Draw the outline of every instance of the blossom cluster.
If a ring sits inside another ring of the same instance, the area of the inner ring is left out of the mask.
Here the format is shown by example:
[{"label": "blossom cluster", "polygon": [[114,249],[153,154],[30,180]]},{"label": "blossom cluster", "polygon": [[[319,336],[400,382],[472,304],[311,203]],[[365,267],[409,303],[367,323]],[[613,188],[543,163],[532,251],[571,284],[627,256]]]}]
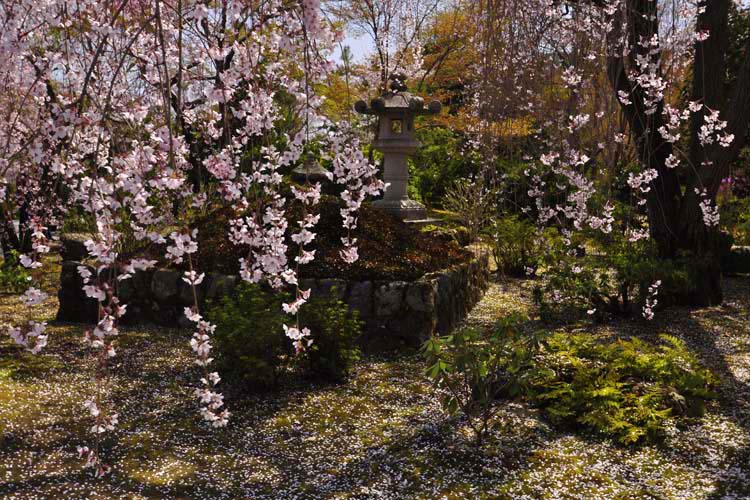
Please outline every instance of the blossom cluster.
[{"label": "blossom cluster", "polygon": [[651,321],[654,317],[654,309],[658,304],[658,291],[661,284],[661,280],[657,280],[648,287],[648,294],[645,300],[645,303],[642,310],[642,315],[645,319]]},{"label": "blossom cluster", "polygon": [[[195,290],[206,276],[194,266],[199,240],[194,222],[218,209],[233,213],[228,239],[247,251],[239,263],[243,280],[296,288],[296,296],[283,310],[295,316],[311,293],[298,287],[298,267],[314,260],[315,226],[320,217],[313,212],[320,197],[320,184],[282,189],[283,169],[296,165],[311,142],[322,142],[333,166],[332,179],[344,187],[342,221],[349,235],[343,241],[342,257],[348,262],[356,261],[356,214],[363,201],[383,188],[346,124],[331,125],[318,111],[323,101],[315,90],[333,66],[331,59],[336,34],[321,12],[320,0],[246,2],[231,0],[224,2],[187,1],[167,9],[162,3],[121,2],[113,11],[90,0],[19,1],[0,8],[1,73],[7,76],[0,84],[0,101],[7,117],[0,126],[0,137],[5,148],[0,161],[0,200],[15,214],[22,208],[31,215],[23,228],[32,235],[32,253],[21,255],[21,263],[32,272],[40,268],[50,247],[44,225],[58,222],[72,210],[83,212],[92,223],[93,236],[85,243],[89,259],[77,269],[86,296],[98,302],[97,324],[85,334],[97,365],[96,392],[85,405],[94,422],[96,445],[79,449],[82,457],[101,475],[108,470],[100,454],[99,436],[116,428],[117,414],[109,410],[105,390],[109,360],[116,355],[117,328],[128,308],[117,295],[122,282],[158,264],[153,251],[176,265],[189,267],[182,280]],[[202,416],[213,426],[225,426],[230,416],[216,387],[221,377],[210,370],[213,326],[201,316],[196,292],[193,304],[183,314],[197,326],[190,342],[202,375],[196,392]],[[46,346],[45,323],[30,317],[26,324],[10,326],[8,333],[18,343],[36,354]],[[280,130],[289,107],[306,121],[305,130]],[[45,300],[44,292],[34,284],[21,297],[29,310]],[[298,344],[311,334],[308,329],[287,325],[284,332]],[[305,206],[303,217],[290,224],[287,209],[295,202]],[[289,240],[300,248],[296,258],[289,258]],[[149,249],[149,257],[132,253],[132,249]]]}]

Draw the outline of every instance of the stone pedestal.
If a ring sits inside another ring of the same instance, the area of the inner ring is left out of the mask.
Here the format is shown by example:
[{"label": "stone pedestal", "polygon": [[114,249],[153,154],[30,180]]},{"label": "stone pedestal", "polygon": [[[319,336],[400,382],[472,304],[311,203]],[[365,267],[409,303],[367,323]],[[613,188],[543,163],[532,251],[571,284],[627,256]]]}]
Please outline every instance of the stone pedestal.
[{"label": "stone pedestal", "polygon": [[426,218],[426,209],[422,204],[409,198],[408,193],[408,183],[409,175],[407,158],[420,146],[419,141],[408,137],[402,138],[387,138],[379,140],[374,144],[375,148],[384,154],[384,179],[388,185],[385,191],[383,199],[374,202],[373,206],[393,214],[404,220],[420,220]]},{"label": "stone pedestal", "polygon": [[382,199],[372,203],[373,206],[377,208],[393,214],[405,221],[414,221],[423,220],[427,218],[426,208],[420,203],[411,199],[395,200],[390,200]]}]

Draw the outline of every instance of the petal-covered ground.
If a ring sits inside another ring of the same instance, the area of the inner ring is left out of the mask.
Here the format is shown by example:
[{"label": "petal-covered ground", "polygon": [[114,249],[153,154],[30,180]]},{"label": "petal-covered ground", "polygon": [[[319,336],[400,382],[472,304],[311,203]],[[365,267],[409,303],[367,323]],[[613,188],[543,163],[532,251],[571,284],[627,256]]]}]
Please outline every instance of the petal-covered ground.
[{"label": "petal-covered ground", "polygon": [[[49,347],[41,357],[23,353],[4,336],[0,342],[0,499],[203,499],[368,498],[649,499],[750,499],[750,278],[733,278],[726,280],[726,306],[691,311],[677,308],[659,312],[652,323],[634,319],[595,328],[600,334],[650,336],[664,331],[685,339],[720,379],[719,398],[711,403],[708,415],[683,430],[674,429],[662,445],[627,448],[581,433],[562,433],[550,427],[524,404],[504,404],[498,417],[500,424],[484,450],[476,452],[465,428],[447,420],[424,376],[418,356],[363,360],[348,383],[328,386],[293,385],[272,395],[226,398],[234,417],[225,429],[209,429],[201,422],[191,390],[198,376],[188,344],[191,332],[152,328],[125,329],[122,334],[110,384],[111,401],[120,415],[120,427],[105,443],[105,453],[113,467],[112,474],[97,480],[78,458],[76,446],[90,444],[89,419],[82,403],[93,394],[92,361],[83,341],[82,325],[51,325]],[[475,324],[488,324],[500,315],[516,309],[533,314],[528,281],[508,280],[494,284],[468,320]],[[0,324],[27,318],[16,296],[0,296]],[[39,318],[54,317],[56,302],[52,298],[36,313]]]}]

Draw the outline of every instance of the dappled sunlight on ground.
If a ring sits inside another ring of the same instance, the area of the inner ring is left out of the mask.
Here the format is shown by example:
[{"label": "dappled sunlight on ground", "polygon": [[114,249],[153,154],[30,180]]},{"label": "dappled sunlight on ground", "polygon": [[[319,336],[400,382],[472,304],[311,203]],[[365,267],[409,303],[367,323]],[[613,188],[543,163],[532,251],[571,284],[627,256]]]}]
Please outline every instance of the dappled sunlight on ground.
[{"label": "dappled sunlight on ground", "polygon": [[[277,499],[290,498],[495,498],[522,499],[563,498],[750,498],[750,323],[750,279],[729,279],[727,284],[727,306],[694,311],[676,308],[660,312],[652,324],[635,318],[598,326],[577,325],[608,335],[648,337],[664,331],[684,338],[720,378],[719,398],[711,403],[708,414],[685,428],[672,430],[663,445],[626,448],[587,434],[557,432],[523,403],[502,403],[497,426],[481,454],[474,451],[467,428],[448,422],[423,375],[418,357],[366,358],[347,383],[336,385],[292,384],[276,394],[240,397],[227,387],[227,403],[234,415],[226,429],[207,429],[201,421],[191,390],[199,376],[189,346],[190,331],[149,328],[123,329],[113,368],[110,396],[122,423],[105,444],[105,453],[115,470],[103,480],[94,479],[77,458],[76,446],[90,444],[88,416],[81,405],[93,392],[92,362],[82,340],[84,326],[51,324],[48,350],[38,358],[23,353],[4,337],[0,341],[0,493],[2,499],[61,498]],[[514,311],[534,314],[530,291],[532,282],[508,279],[494,284],[467,321],[471,324],[489,326],[499,315]],[[25,318],[14,296],[0,297],[0,322]],[[37,315],[53,317],[56,303],[52,297]]]}]

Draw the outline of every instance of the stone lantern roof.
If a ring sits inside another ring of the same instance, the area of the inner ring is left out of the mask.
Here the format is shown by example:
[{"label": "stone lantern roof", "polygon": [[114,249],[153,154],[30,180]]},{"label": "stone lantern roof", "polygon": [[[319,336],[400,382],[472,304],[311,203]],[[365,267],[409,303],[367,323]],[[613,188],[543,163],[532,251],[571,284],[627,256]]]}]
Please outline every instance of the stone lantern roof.
[{"label": "stone lantern roof", "polygon": [[292,170],[292,175],[293,179],[299,182],[303,182],[307,180],[314,183],[317,182],[325,183],[329,180],[328,175],[328,171],[321,165],[317,162],[312,154],[307,154],[302,164]]},{"label": "stone lantern roof", "polygon": [[435,100],[431,102],[426,108],[424,99],[408,92],[400,74],[396,74],[391,77],[390,91],[383,93],[381,97],[372,99],[369,106],[362,100],[355,102],[355,109],[358,113],[379,116],[388,113],[397,112],[408,113],[412,115],[432,115],[440,113],[442,106],[440,102]]}]

